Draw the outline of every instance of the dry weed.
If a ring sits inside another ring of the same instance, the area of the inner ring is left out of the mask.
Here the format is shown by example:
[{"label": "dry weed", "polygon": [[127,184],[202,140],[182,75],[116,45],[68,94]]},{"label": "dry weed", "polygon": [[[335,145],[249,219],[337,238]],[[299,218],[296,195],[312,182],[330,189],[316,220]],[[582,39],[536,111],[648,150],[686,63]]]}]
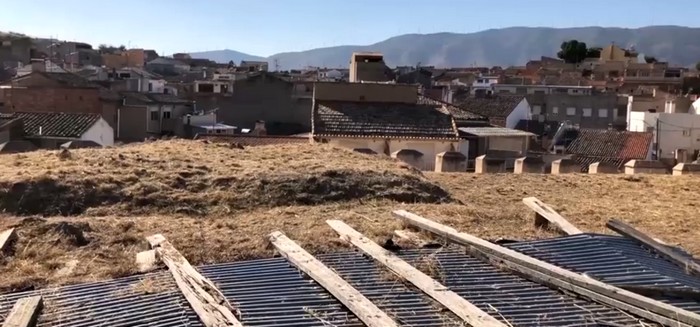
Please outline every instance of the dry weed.
[{"label": "dry weed", "polygon": [[[278,229],[313,254],[348,248],[324,222],[328,219],[341,219],[379,244],[403,224],[391,216],[391,210],[404,209],[489,240],[504,238],[523,240],[558,236],[553,232],[534,228],[533,213],[522,202],[523,197],[535,196],[551,206],[583,231],[610,233],[604,226],[609,218],[618,218],[670,244],[679,245],[692,253],[700,254],[700,220],[694,218],[698,211],[697,192],[700,188],[700,178],[649,175],[633,181],[621,175],[453,174],[426,173],[425,178],[440,185],[461,203],[433,204],[391,201],[386,199],[356,199],[311,205],[283,204],[237,208],[226,202],[199,202],[204,200],[250,196],[223,189],[211,192],[200,184],[224,185],[243,175],[265,180],[270,171],[301,172],[310,178],[328,171],[328,167],[354,167],[361,170],[396,171],[396,162],[376,156],[321,150],[306,146],[249,148],[244,150],[182,141],[158,141],[135,146],[126,146],[105,151],[85,149],[73,150],[74,160],[59,161],[55,154],[45,151],[18,156],[0,156],[0,182],[12,183],[49,175],[56,180],[68,177],[90,189],[123,189],[132,193],[132,201],[162,205],[168,210],[180,207],[206,210],[200,213],[184,210],[176,214],[154,213],[150,211],[127,218],[108,202],[101,204],[88,214],[71,218],[59,217],[42,220],[7,216],[0,218],[0,230],[15,226],[19,235],[13,254],[0,262],[0,293],[49,286],[108,279],[136,273],[135,254],[148,248],[144,237],[157,233],[163,233],[193,265],[271,257],[273,253],[265,236]],[[76,226],[90,226],[80,229],[88,243],[80,246],[77,238],[59,234],[54,229],[63,222]],[[56,274],[71,259],[81,263],[66,275]],[[426,262],[425,273],[435,275],[434,263]],[[74,200],[91,193],[75,194]],[[11,163],[16,160],[23,162],[18,167]],[[201,208],[196,203],[210,203]],[[433,236],[422,234],[427,240]]]}]

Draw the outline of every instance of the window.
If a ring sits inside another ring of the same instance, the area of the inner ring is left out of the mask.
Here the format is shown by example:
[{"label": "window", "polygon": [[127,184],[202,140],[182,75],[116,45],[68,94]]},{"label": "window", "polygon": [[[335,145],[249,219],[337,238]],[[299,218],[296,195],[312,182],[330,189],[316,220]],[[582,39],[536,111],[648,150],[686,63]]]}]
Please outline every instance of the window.
[{"label": "window", "polygon": [[222,129],[216,129],[215,132],[217,134],[223,134],[224,132],[224,130]]},{"label": "window", "polygon": [[198,88],[197,92],[204,93],[213,93],[214,91],[214,85],[212,84],[198,84]]},{"label": "window", "polygon": [[171,119],[171,112],[169,111],[164,111],[163,114],[163,119]]},{"label": "window", "polygon": [[552,114],[558,114],[559,112],[559,108],[555,106],[555,107],[552,108]]},{"label": "window", "polygon": [[153,91],[153,84],[149,82],[148,87],[148,91],[151,92]]},{"label": "window", "polygon": [[534,105],[532,108],[532,114],[538,115],[541,114],[541,106],[537,105]]},{"label": "window", "polygon": [[568,107],[567,110],[567,114],[568,116],[572,116],[576,115],[576,108],[574,107]]},{"label": "window", "polygon": [[603,118],[607,118],[608,116],[608,110],[606,109],[599,109],[598,112],[598,117]]},{"label": "window", "polygon": [[158,111],[151,111],[150,114],[151,117],[150,117],[152,121],[157,121],[159,120],[159,116]]},{"label": "window", "polygon": [[684,129],[682,133],[683,136],[686,137],[690,137],[691,133],[691,130],[689,129]]},{"label": "window", "polygon": [[590,108],[583,108],[582,111],[583,116],[586,117],[591,117],[592,115],[592,109]]}]

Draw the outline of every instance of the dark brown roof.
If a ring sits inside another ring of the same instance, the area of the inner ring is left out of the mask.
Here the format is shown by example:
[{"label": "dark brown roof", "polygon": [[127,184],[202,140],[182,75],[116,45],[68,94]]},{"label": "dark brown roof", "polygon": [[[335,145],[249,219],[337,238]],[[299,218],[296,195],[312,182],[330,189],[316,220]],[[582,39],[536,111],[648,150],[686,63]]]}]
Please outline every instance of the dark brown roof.
[{"label": "dark brown roof", "polygon": [[63,85],[72,87],[81,88],[98,88],[99,86],[84,78],[78,75],[71,73],[42,72],[33,72],[30,74],[39,74],[51,80]]},{"label": "dark brown roof", "polygon": [[465,121],[487,121],[487,118],[478,114],[464,110],[452,104],[425,96],[419,96],[418,101],[419,104],[435,106],[436,107],[444,107],[448,113],[452,115],[455,121],[459,124]]},{"label": "dark brown roof", "polygon": [[187,104],[191,102],[189,101],[171,94],[151,93],[127,92],[121,92],[121,94],[125,99],[127,105],[137,105],[160,104]]},{"label": "dark brown roof", "polygon": [[587,171],[589,164],[596,162],[609,162],[621,167],[625,163],[634,159],[641,160],[646,159],[653,137],[653,133],[609,130],[580,129],[577,136],[567,147],[566,152],[574,155],[575,160],[582,165],[582,170]]},{"label": "dark brown roof", "polygon": [[0,153],[4,154],[13,153],[18,153],[36,150],[38,148],[34,144],[29,141],[25,140],[12,140],[7,142],[0,144]]},{"label": "dark brown roof", "polygon": [[197,134],[194,139],[203,140],[219,143],[233,143],[245,146],[258,146],[282,144],[301,144],[310,143],[309,137],[283,136],[258,136],[237,134],[231,135],[209,134]]},{"label": "dark brown roof", "polygon": [[[26,136],[33,137],[39,136],[48,137],[79,138],[100,119],[100,114],[76,113],[46,113],[24,112],[17,112],[10,114],[0,114],[0,118],[5,118],[9,117],[22,119],[24,127],[24,132]],[[41,126],[41,135],[38,133]]]},{"label": "dark brown roof", "polygon": [[314,136],[380,137],[407,138],[423,138],[456,139],[458,135],[452,118],[447,112],[430,105],[399,103],[342,102],[338,101],[322,101],[315,104],[312,120],[312,132]]},{"label": "dark brown roof", "polygon": [[490,118],[507,118],[517,106],[521,103],[525,96],[509,95],[493,95],[495,96],[473,97],[468,97],[455,101],[455,105],[465,111]]}]

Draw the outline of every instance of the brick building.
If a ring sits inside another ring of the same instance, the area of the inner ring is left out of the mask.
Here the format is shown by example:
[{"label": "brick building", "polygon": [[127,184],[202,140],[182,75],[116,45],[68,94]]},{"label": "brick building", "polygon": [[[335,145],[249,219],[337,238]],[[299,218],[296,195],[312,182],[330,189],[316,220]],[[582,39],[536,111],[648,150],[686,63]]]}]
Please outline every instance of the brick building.
[{"label": "brick building", "polygon": [[35,71],[29,74],[11,80],[0,85],[0,111],[7,113],[18,112],[50,112],[73,113],[92,113],[101,115],[111,126],[115,126],[117,108],[121,99],[107,90],[79,76],[68,73],[52,73]]}]

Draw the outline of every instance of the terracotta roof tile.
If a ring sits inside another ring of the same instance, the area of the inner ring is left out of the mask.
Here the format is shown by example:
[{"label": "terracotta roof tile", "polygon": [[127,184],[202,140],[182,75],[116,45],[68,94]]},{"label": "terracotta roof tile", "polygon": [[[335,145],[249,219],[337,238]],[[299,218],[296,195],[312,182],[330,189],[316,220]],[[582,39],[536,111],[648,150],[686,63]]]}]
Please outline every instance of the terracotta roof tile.
[{"label": "terracotta roof tile", "polygon": [[455,105],[465,111],[490,118],[507,118],[524,98],[524,96],[508,95],[496,95],[498,96],[482,97],[468,97],[455,101]]},{"label": "terracotta roof tile", "polygon": [[433,105],[398,103],[341,102],[337,101],[322,101],[315,104],[312,122],[312,128],[314,136],[383,137],[412,138],[427,138],[456,139],[458,135],[451,116],[441,108],[437,108]]},{"label": "terracotta roof tile", "polygon": [[[70,138],[76,138],[80,137],[100,119],[100,114],[76,113],[47,113],[25,112],[16,112],[11,114],[0,114],[0,118],[18,118],[22,119],[24,128],[24,133],[28,136],[61,137]],[[39,132],[41,127],[41,135]]]},{"label": "terracotta roof tile", "polygon": [[600,161],[613,163],[620,166],[630,160],[637,159],[646,159],[653,137],[653,133],[608,130],[580,129],[577,136],[569,145],[566,150],[567,153],[574,154],[577,162],[582,165],[582,169],[586,172],[589,164]]},{"label": "terracotta roof tile", "polygon": [[464,110],[452,104],[428,97],[424,96],[419,96],[418,103],[422,105],[429,105],[441,108],[444,107],[453,117],[458,123],[462,121],[487,120],[486,117],[480,115],[475,113]]}]

